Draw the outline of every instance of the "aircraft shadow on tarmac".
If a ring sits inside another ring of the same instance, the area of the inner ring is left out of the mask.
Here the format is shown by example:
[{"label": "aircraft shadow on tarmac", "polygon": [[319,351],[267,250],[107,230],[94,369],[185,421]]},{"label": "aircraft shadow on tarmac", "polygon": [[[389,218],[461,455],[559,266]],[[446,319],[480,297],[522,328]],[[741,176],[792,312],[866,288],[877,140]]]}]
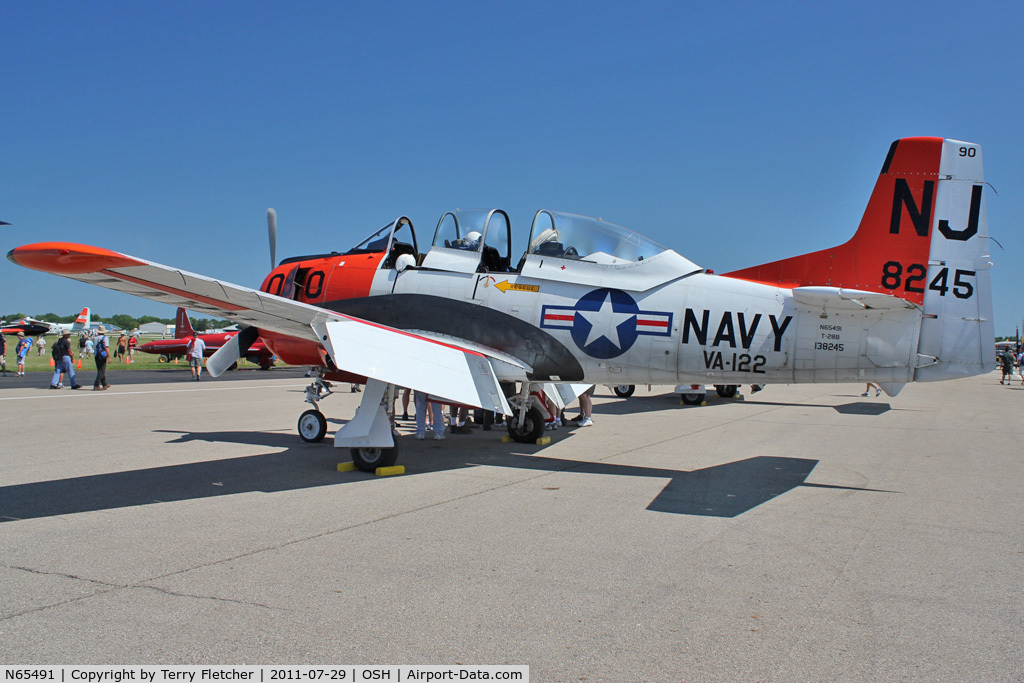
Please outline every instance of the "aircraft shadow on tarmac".
[{"label": "aircraft shadow on tarmac", "polygon": [[[266,432],[183,433],[176,442],[202,441],[236,443],[285,448],[279,452],[0,487],[0,522],[4,522],[255,492],[278,492],[364,481],[374,475],[360,472],[338,473],[335,464],[347,456],[329,444],[298,444],[295,434]],[[605,474],[614,476],[666,478],[667,484],[646,509],[675,514],[733,518],[797,487],[883,492],[874,489],[806,483],[818,460],[767,456],[752,457],[694,471],[685,471],[552,458],[503,449],[491,440],[482,453],[478,442],[470,452],[464,448],[477,440],[470,436],[459,447],[445,448],[434,442],[417,442],[404,438],[401,443],[409,476],[482,465],[554,472]],[[522,449],[531,447],[509,443],[506,448]],[[377,483],[386,487],[388,480],[382,477]]]},{"label": "aircraft shadow on tarmac", "polygon": [[[703,410],[731,405],[738,401],[757,406],[815,408],[826,408],[843,414],[860,415],[880,415],[892,409],[889,403],[863,402],[852,402],[840,405],[816,403],[798,403],[774,401],[767,399],[745,397],[738,399],[721,398],[709,395],[706,405],[678,406],[682,410]],[[624,415],[648,412],[663,411],[675,407],[679,402],[676,396],[663,394],[637,397],[615,401],[595,404],[593,410],[594,414]]]}]

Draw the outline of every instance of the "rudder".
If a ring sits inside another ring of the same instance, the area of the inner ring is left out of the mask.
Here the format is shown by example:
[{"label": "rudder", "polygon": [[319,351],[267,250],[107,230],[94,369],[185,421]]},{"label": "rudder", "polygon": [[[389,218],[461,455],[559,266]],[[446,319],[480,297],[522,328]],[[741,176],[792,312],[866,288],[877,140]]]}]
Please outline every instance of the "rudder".
[{"label": "rudder", "polygon": [[924,298],[924,309],[918,353],[920,363],[915,373],[915,381],[934,381],[987,373],[995,367],[994,326],[990,269],[990,245],[984,201],[984,179],[981,146],[976,144],[947,139],[943,141],[939,180],[937,188]]}]

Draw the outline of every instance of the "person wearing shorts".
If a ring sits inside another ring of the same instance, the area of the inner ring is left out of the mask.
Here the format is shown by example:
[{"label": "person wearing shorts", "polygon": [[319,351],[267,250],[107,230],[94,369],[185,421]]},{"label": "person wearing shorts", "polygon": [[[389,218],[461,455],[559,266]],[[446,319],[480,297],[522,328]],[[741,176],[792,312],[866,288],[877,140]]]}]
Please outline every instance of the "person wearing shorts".
[{"label": "person wearing shorts", "polygon": [[187,347],[187,354],[192,374],[193,381],[200,381],[203,357],[206,346],[203,340],[199,337],[198,332],[193,331],[193,336]]}]

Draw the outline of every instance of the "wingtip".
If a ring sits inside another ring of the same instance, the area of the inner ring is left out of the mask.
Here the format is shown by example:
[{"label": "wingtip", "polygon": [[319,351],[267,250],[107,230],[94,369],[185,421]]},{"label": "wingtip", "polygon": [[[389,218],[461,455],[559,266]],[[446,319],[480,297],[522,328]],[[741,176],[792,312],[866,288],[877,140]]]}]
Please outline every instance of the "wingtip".
[{"label": "wingtip", "polygon": [[44,242],[17,247],[8,252],[7,259],[13,263],[30,269],[57,274],[77,274],[101,271],[105,269],[138,265],[143,265],[143,262],[107,249],[80,244],[57,242]]}]

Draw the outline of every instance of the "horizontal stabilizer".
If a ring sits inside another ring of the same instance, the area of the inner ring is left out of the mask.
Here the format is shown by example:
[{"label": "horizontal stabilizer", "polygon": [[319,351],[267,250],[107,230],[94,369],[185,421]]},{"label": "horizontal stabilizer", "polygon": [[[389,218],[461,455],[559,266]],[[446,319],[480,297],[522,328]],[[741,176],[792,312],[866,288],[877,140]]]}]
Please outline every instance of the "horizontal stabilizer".
[{"label": "horizontal stabilizer", "polygon": [[793,288],[793,299],[799,305],[817,309],[838,310],[858,310],[873,309],[877,310],[910,309],[920,308],[918,306],[904,299],[888,294],[836,287],[820,286],[807,286]]}]

